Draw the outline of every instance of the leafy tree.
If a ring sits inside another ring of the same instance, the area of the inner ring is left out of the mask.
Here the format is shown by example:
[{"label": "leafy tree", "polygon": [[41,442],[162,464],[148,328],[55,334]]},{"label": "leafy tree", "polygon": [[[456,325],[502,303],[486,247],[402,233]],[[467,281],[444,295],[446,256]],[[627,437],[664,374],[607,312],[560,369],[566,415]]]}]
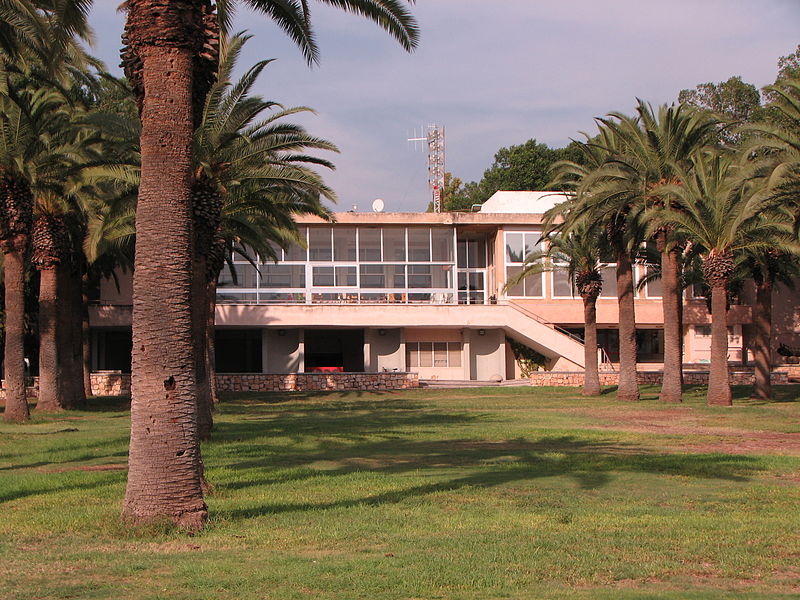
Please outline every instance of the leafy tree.
[{"label": "leafy tree", "polygon": [[551,182],[550,169],[556,162],[566,160],[579,162],[583,159],[577,143],[573,142],[566,147],[555,149],[531,139],[523,144],[501,148],[494,156],[493,164],[484,172],[482,179],[478,182],[470,182],[462,186],[456,186],[445,206],[446,210],[469,210],[475,204],[481,204],[498,191],[519,191],[562,190],[561,185]]},{"label": "leafy tree", "polygon": [[684,89],[679,93],[678,98],[679,103],[689,104],[709,111],[728,124],[725,128],[720,130],[721,139],[730,146],[738,143],[740,136],[739,130],[730,128],[730,124],[750,122],[761,118],[762,112],[759,92],[754,85],[744,82],[740,76],[734,76],[723,82],[717,83],[704,83],[699,85],[694,89]]}]

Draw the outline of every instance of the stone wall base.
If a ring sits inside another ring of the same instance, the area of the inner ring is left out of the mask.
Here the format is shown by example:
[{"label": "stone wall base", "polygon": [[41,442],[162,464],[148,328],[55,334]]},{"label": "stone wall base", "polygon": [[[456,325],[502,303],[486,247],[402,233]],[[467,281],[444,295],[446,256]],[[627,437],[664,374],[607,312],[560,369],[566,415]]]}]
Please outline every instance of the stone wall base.
[{"label": "stone wall base", "polygon": [[[584,385],[584,372],[574,372],[538,371],[531,374],[529,383],[533,386],[580,387]],[[708,385],[709,371],[684,371],[684,383],[688,385]],[[640,385],[661,385],[664,372],[658,371],[637,372],[637,380]],[[752,385],[754,378],[753,371],[741,371],[731,370],[729,374],[731,385]],[[771,372],[771,380],[773,384],[789,384],[789,378],[787,372],[783,369]],[[601,385],[618,385],[618,373],[602,372],[599,375]]]},{"label": "stone wall base", "polygon": [[[374,391],[419,388],[418,374],[406,372],[382,372],[378,373],[335,373],[257,374],[223,374],[217,376],[218,391],[264,392],[293,391],[318,391],[337,390]],[[102,396],[130,396],[131,384],[130,373],[91,373],[92,394]],[[38,397],[38,378],[33,378],[33,386],[28,388],[28,397]],[[0,388],[0,401],[5,397],[5,390]]]}]

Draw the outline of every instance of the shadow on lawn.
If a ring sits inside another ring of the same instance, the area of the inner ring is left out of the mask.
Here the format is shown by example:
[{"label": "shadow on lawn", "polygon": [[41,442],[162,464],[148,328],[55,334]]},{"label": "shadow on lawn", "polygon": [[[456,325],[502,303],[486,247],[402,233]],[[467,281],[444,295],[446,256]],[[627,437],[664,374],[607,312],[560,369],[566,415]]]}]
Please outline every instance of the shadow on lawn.
[{"label": "shadow on lawn", "polygon": [[[256,507],[221,512],[232,518],[244,518],[278,513],[339,508],[401,502],[407,499],[465,488],[485,488],[548,477],[567,476],[575,480],[582,489],[590,490],[609,485],[614,473],[628,472],[738,481],[746,481],[750,475],[760,469],[752,458],[721,455],[661,455],[644,453],[641,448],[613,443],[584,441],[572,436],[543,437],[534,443],[519,439],[500,442],[461,440],[444,440],[432,442],[391,441],[351,447],[335,453],[325,452],[297,455],[285,461],[308,467],[254,477],[245,482],[238,481],[219,486],[226,489],[235,489],[316,478],[335,477],[366,470],[379,473],[416,472],[430,470],[432,475],[445,469],[472,470],[468,474],[438,482],[333,502],[274,503]],[[255,461],[248,461],[231,467],[252,469],[256,467]]]},{"label": "shadow on lawn", "polygon": [[[647,448],[614,440],[588,440],[573,436],[546,436],[536,440],[520,438],[499,441],[446,438],[447,427],[489,423],[489,414],[416,410],[413,402],[382,401],[376,409],[366,402],[347,403],[347,409],[340,405],[315,405],[281,413],[267,412],[258,418],[220,425],[214,440],[231,442],[230,448],[221,448],[214,461],[240,473],[231,482],[218,484],[218,489],[234,490],[321,478],[334,478],[362,471],[391,474],[428,472],[435,477],[447,477],[444,481],[334,502],[276,503],[251,508],[221,512],[232,518],[396,502],[433,493],[470,487],[484,488],[547,477],[567,476],[574,479],[582,489],[595,489],[608,485],[615,474],[623,472],[661,474],[670,476],[743,481],[762,468],[751,457],[710,454],[655,454]],[[312,441],[315,446],[312,450],[297,450],[298,445]],[[436,440],[409,439],[415,437],[436,435]],[[456,476],[447,478],[448,471],[457,471]]]}]

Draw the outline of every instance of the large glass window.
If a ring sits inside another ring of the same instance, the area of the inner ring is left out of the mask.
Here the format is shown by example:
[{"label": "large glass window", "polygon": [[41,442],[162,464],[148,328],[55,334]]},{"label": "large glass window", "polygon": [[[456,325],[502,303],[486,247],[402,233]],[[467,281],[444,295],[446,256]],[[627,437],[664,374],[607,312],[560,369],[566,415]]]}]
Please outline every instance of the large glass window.
[{"label": "large glass window", "polygon": [[406,261],[405,242],[405,229],[401,227],[383,228],[383,261]]},{"label": "large glass window", "polygon": [[[284,249],[275,244],[271,245],[279,262],[273,264],[270,257],[256,268],[247,261],[247,248],[234,255],[235,277],[225,272],[220,279],[220,295],[229,292],[228,301],[245,301],[267,303],[344,302],[397,303],[451,303],[457,301],[454,292],[455,264],[454,229],[450,227],[360,226],[326,226],[300,227],[301,238],[309,247],[293,244]],[[470,256],[464,259],[471,269],[485,269],[485,241],[471,241],[462,247]],[[349,293],[346,288],[361,288],[361,292],[351,289]]]},{"label": "large glass window", "polygon": [[358,234],[359,256],[359,260],[363,262],[379,262],[381,259],[381,228],[365,228],[359,228]]},{"label": "large glass window", "polygon": [[353,227],[338,227],[333,229],[334,251],[334,261],[356,261],[356,229]]},{"label": "large glass window", "polygon": [[566,267],[560,268],[557,267],[553,272],[553,297],[561,298],[573,296],[573,290],[569,276],[568,271]]},{"label": "large glass window", "polygon": [[314,227],[309,229],[309,237],[308,241],[309,249],[309,261],[330,261],[333,259],[332,238],[332,231],[330,227],[322,227],[320,228]]},{"label": "large glass window", "polygon": [[301,265],[264,264],[260,266],[260,288],[305,288],[305,267]]},{"label": "large glass window", "polygon": [[408,258],[409,262],[431,262],[431,257],[430,237],[431,233],[430,228],[420,228],[416,227],[408,229]]},{"label": "large glass window", "polygon": [[[523,272],[525,260],[533,253],[541,251],[541,245],[539,241],[540,234],[531,232],[507,232],[505,236],[506,256],[506,280],[510,282]],[[543,297],[543,287],[544,273],[530,275],[521,281],[509,287],[506,294],[511,297]]]},{"label": "large glass window", "polygon": [[607,265],[601,269],[602,281],[602,289],[600,297],[605,298],[617,298],[616,271],[616,265]]},{"label": "large glass window", "polygon": [[433,228],[431,231],[431,246],[432,252],[431,256],[432,262],[453,262],[453,233],[451,229]]},{"label": "large glass window", "polygon": [[461,367],[462,346],[461,342],[409,342],[406,344],[407,364],[409,368],[430,367],[437,367],[454,368]]},{"label": "large glass window", "polygon": [[353,287],[357,286],[357,271],[355,266],[336,266],[335,269],[336,286],[343,287]]}]

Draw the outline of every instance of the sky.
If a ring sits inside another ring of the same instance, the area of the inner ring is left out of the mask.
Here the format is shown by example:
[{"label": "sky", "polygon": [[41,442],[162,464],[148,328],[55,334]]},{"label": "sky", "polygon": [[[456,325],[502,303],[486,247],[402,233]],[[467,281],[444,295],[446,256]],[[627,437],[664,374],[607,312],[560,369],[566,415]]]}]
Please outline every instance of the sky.
[{"label": "sky", "polygon": [[[420,47],[408,54],[388,35],[370,21],[312,2],[312,18],[321,52],[320,64],[310,69],[295,46],[265,17],[240,10],[233,31],[247,30],[253,36],[239,63],[243,69],[262,59],[276,59],[265,70],[254,90],[265,98],[289,106],[311,106],[317,114],[290,117],[313,135],[335,142],[341,153],[329,157],[338,168],[324,177],[340,197],[336,210],[370,211],[374,200],[381,197],[387,211],[424,211],[431,197],[427,185],[426,148],[407,142],[432,124],[446,127],[446,170],[465,181],[479,180],[498,149],[534,138],[553,147],[562,147],[582,132],[595,132],[593,118],[614,111],[632,113],[638,97],[655,104],[675,102],[680,90],[738,75],[759,88],[775,81],[778,57],[792,53],[800,42],[800,0],[419,0],[411,7],[421,29]],[[124,16],[115,11],[119,0],[97,0],[90,19],[97,39],[94,51],[116,74]]]}]

